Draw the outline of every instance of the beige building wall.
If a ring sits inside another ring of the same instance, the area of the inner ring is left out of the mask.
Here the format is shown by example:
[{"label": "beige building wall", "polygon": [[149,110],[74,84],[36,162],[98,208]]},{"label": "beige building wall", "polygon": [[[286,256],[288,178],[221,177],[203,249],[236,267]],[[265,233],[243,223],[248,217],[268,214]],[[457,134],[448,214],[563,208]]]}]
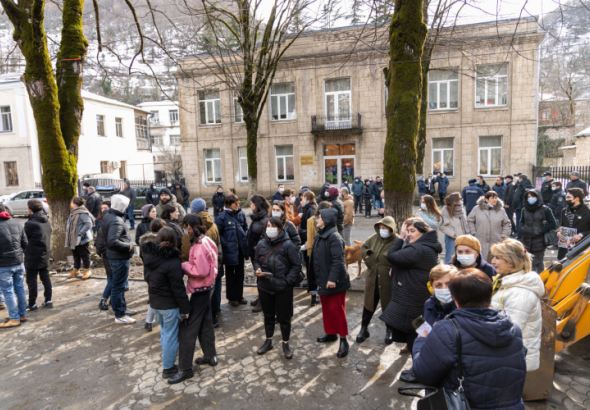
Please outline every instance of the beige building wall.
[{"label": "beige building wall", "polygon": [[[324,183],[324,146],[333,143],[355,143],[355,174],[364,177],[383,175],[383,153],[386,134],[384,68],[388,63],[386,44],[375,45],[381,52],[356,44],[354,40],[355,29],[345,28],[306,34],[299,38],[284,57],[273,83],[294,82],[296,119],[270,122],[270,100],[266,103],[258,134],[258,181],[260,194],[270,195],[276,191],[275,147],[279,145],[293,145],[295,180],[284,185],[297,189],[304,184],[317,189]],[[517,28],[516,22],[467,26],[456,31],[457,38],[470,39],[460,46],[461,50],[439,47],[432,60],[433,68],[454,68],[459,70],[459,107],[453,110],[428,112],[427,141],[423,173],[432,172],[432,138],[454,138],[454,175],[450,180],[450,191],[459,190],[478,174],[479,136],[502,136],[502,175],[517,172],[531,173],[536,157],[538,66],[538,45],[544,34],[538,32],[536,19],[521,21]],[[234,186],[241,196],[247,193],[248,184],[239,181],[238,147],[246,147],[246,133],[244,124],[234,124],[232,93],[221,85],[215,85],[215,77],[204,76],[197,59],[186,59],[183,68],[183,74],[195,69],[193,76],[178,74],[180,93],[183,169],[191,196],[209,198],[217,188],[217,183],[207,184],[205,178],[204,149],[221,149],[222,186],[227,189]],[[315,135],[311,134],[311,116],[325,114],[324,84],[327,79],[351,78],[351,113],[362,115],[362,133],[346,133]],[[480,64],[488,64],[508,62],[508,105],[500,107],[475,108],[475,67]],[[209,87],[220,90],[222,121],[217,125],[199,125],[198,91]],[[301,155],[313,155],[313,165],[301,165]],[[489,176],[487,181],[493,185],[495,177]],[[513,39],[510,35],[516,28],[518,34]]]}]

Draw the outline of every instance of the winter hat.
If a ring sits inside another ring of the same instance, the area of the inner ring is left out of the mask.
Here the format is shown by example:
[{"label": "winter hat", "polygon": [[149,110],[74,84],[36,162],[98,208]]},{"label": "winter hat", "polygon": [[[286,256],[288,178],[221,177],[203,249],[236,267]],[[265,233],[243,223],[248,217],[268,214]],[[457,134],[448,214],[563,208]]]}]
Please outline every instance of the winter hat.
[{"label": "winter hat", "polygon": [[88,187],[90,187],[90,183],[86,182],[85,183],[84,181],[83,186]]},{"label": "winter hat", "polygon": [[162,194],[166,194],[170,196],[171,197],[172,197],[172,193],[171,192],[168,188],[165,187],[160,190],[160,197]]},{"label": "winter hat", "polygon": [[111,198],[111,208],[116,210],[122,213],[126,213],[125,212],[131,199],[123,195],[117,194],[118,195],[113,195]]},{"label": "winter hat", "polygon": [[218,185],[217,189],[221,188],[222,190],[223,188],[223,186],[222,185]]},{"label": "winter hat", "polygon": [[300,195],[308,191],[311,191],[311,188],[308,186],[302,186],[300,193],[299,193]]},{"label": "winter hat", "polygon": [[581,177],[581,176],[580,172],[576,171],[574,171],[569,174],[572,175],[573,175],[579,178]]},{"label": "winter hat", "polygon": [[472,183],[476,183],[476,179],[472,178],[474,179],[471,179],[467,182],[471,184]]},{"label": "winter hat", "polygon": [[547,171],[543,173],[542,176],[550,176],[552,175],[551,172]]},{"label": "winter hat", "polygon": [[203,199],[199,198],[196,198],[191,202],[190,207],[192,213],[194,213],[198,214],[198,213],[206,210],[206,203]]},{"label": "winter hat", "polygon": [[339,193],[338,189],[335,187],[331,187],[328,189],[329,197],[331,198],[338,197]]},{"label": "winter hat", "polygon": [[481,253],[481,245],[479,241],[475,236],[469,235],[460,235],[462,236],[457,237],[455,241],[455,249],[460,245],[464,245],[470,247],[470,248],[475,250],[479,253]]},{"label": "winter hat", "polygon": [[512,175],[507,175],[506,174],[505,179],[509,179],[513,180],[514,179]]},{"label": "winter hat", "polygon": [[149,218],[149,214],[151,209],[153,206],[152,204],[145,204],[141,209],[143,218]]}]

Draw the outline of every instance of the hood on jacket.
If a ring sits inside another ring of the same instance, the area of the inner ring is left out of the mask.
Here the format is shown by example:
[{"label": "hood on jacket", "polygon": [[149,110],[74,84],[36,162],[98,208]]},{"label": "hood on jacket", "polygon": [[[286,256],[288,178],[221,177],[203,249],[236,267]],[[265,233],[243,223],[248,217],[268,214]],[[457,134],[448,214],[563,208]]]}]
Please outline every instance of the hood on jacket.
[{"label": "hood on jacket", "polygon": [[204,226],[209,230],[214,223],[213,219],[209,213],[205,211],[202,211],[197,214],[201,217],[201,218],[203,225]]},{"label": "hood on jacket", "polygon": [[[498,198],[496,205],[492,208],[495,212],[496,211],[504,210],[504,202],[500,199]],[[480,197],[477,201],[477,205],[482,209],[488,209],[490,208],[485,208],[483,207],[487,207],[487,203],[485,203],[485,197]]]},{"label": "hood on jacket", "polygon": [[442,245],[438,240],[438,236],[437,231],[432,230],[423,234],[415,243],[419,243],[422,245],[427,246],[433,249],[439,255],[442,251]]},{"label": "hood on jacket", "polygon": [[151,204],[147,204],[143,206],[142,206],[141,210],[143,218],[149,218],[149,214],[152,207],[154,207],[155,206]]},{"label": "hood on jacket", "polygon": [[353,201],[353,199],[351,195],[344,195],[342,198],[342,202],[348,201],[350,201],[348,200]]},{"label": "hood on jacket", "polygon": [[319,211],[322,218],[324,222],[324,228],[322,228],[322,232],[326,232],[328,229],[336,227],[338,212],[335,208],[327,208]]},{"label": "hood on jacket", "polygon": [[173,186],[176,187],[177,185],[182,187],[182,186],[178,180],[176,180],[173,182]]},{"label": "hood on jacket", "polygon": [[[528,211],[532,212],[542,207],[544,204],[543,198],[541,194],[538,190],[534,189],[527,189],[524,196],[523,201],[525,207]],[[535,204],[531,205],[528,201],[527,197],[529,193],[537,198],[537,202]]]},{"label": "hood on jacket", "polygon": [[123,195],[118,194],[111,196],[111,208],[114,209],[119,212],[123,213],[124,214],[129,204],[130,200],[131,199]]},{"label": "hood on jacket", "polygon": [[543,282],[540,278],[539,274],[533,271],[525,273],[522,269],[521,271],[508,275],[504,276],[502,280],[501,288],[517,287],[528,290],[536,294],[540,298],[545,295],[545,287]]},{"label": "hood on jacket", "polygon": [[304,193],[304,192],[311,191],[311,188],[308,186],[302,186],[300,193],[299,193],[300,195]]},{"label": "hood on jacket", "polygon": [[129,180],[125,179],[124,180],[124,190],[126,190],[130,189],[130,184]]},{"label": "hood on jacket", "polygon": [[381,220],[379,221],[374,224],[374,228],[376,233],[379,234],[379,227],[377,227],[381,224],[384,225],[388,227],[393,230],[393,235],[396,235],[397,231],[396,230],[396,224],[394,218],[390,216],[386,216]]},{"label": "hood on jacket", "polygon": [[140,237],[140,241],[139,239],[140,246],[145,242],[155,242],[157,234],[152,232],[148,232],[146,233]]},{"label": "hood on jacket", "polygon": [[164,262],[171,259],[180,259],[181,253],[178,249],[168,246],[161,246],[154,242],[149,241],[145,241],[140,245],[144,260],[144,266],[152,270],[157,268]]},{"label": "hood on jacket", "polygon": [[320,197],[324,198],[325,196],[325,192],[330,188],[330,184],[325,182],[321,188],[320,193]]},{"label": "hood on jacket", "polygon": [[42,210],[29,215],[29,220],[31,220],[33,219],[41,223],[45,223],[49,222],[49,218],[48,217],[43,210]]},{"label": "hood on jacket", "polygon": [[150,186],[149,190],[150,189],[152,191],[156,191],[156,185],[155,183],[151,183]]},{"label": "hood on jacket", "polygon": [[534,189],[534,187],[531,182],[527,177],[526,179],[526,175],[521,175],[521,177],[525,177],[525,179],[521,182],[519,182],[519,185],[523,187],[525,190],[526,191],[532,189]]},{"label": "hood on jacket", "polygon": [[513,323],[505,311],[490,308],[486,309],[474,309],[464,308],[458,309],[449,314],[448,318],[454,318],[462,330],[468,333],[477,340],[486,345],[493,347],[508,347],[516,336],[516,331]]},{"label": "hood on jacket", "polygon": [[196,198],[191,202],[190,206],[191,212],[199,214],[201,212],[207,210],[206,203],[202,198]]}]

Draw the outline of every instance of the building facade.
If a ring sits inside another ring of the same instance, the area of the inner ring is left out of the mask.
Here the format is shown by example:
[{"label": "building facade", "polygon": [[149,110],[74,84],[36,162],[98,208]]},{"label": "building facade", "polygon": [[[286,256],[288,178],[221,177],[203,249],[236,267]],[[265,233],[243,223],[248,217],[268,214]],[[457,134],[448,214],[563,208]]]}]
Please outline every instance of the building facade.
[{"label": "building facade", "polygon": [[[360,27],[351,27],[307,33],[298,38],[282,59],[271,88],[258,133],[258,187],[261,194],[271,195],[279,182],[297,190],[302,184],[317,189],[325,182],[338,186],[345,180],[382,176],[386,129],[385,106],[387,98],[383,69],[388,63],[387,45],[358,40],[362,35]],[[450,190],[459,190],[472,178],[480,174],[490,178],[515,172],[530,172],[535,163],[537,130],[538,50],[543,34],[538,32],[536,18],[458,27],[439,45],[431,63],[433,69],[425,80],[429,82],[427,140],[423,173],[444,171],[451,181]],[[237,188],[239,195],[247,194],[246,132],[240,109],[232,93],[206,71],[200,58],[187,58],[177,75],[180,95],[183,166],[188,188],[193,195],[209,197],[219,185]],[[387,39],[387,26],[373,28],[380,33],[370,38]]]}]

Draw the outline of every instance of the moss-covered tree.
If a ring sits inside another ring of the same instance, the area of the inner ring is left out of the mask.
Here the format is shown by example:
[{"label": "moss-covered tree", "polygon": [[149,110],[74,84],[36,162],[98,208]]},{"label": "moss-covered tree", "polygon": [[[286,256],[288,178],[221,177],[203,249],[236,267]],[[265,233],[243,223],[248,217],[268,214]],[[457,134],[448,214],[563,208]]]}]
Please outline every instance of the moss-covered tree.
[{"label": "moss-covered tree", "polygon": [[69,203],[76,192],[78,145],[83,107],[81,92],[83,66],[88,44],[83,33],[83,0],[63,0],[63,25],[59,50],[56,61],[56,72],[54,73],[47,45],[47,39],[43,24],[45,8],[45,0],[21,0],[16,3],[12,0],[0,0],[0,3],[14,28],[13,38],[25,58],[26,64],[23,79],[27,89],[37,130],[41,163],[43,171],[42,182],[49,206],[53,230],[52,239],[52,254],[54,258],[61,259],[67,255],[64,247],[66,222],[70,212]]},{"label": "moss-covered tree", "polygon": [[384,71],[389,94],[386,107],[387,133],[384,154],[384,171],[385,213],[394,217],[398,221],[402,221],[412,215],[412,202],[416,184],[417,136],[419,128],[421,104],[422,77],[421,58],[428,29],[423,20],[423,0],[395,0],[394,11],[389,28],[390,49],[389,53],[390,59],[389,66]]}]

